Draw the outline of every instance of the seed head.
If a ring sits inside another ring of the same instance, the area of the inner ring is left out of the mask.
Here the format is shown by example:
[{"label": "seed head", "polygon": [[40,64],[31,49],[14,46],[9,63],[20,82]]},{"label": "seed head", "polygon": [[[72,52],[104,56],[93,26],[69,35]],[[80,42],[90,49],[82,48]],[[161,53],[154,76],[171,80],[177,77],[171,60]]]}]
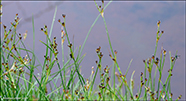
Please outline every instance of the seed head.
[{"label": "seed head", "polygon": [[163,49],[163,54],[166,55],[166,51],[167,50]]},{"label": "seed head", "polygon": [[59,22],[61,22],[59,18],[58,21]]},{"label": "seed head", "polygon": [[47,28],[47,25],[45,25],[44,28]]},{"label": "seed head", "polygon": [[145,63],[145,60],[142,61]]},{"label": "seed head", "polygon": [[180,95],[177,99],[179,99],[177,100],[181,99],[182,95]]},{"label": "seed head", "polygon": [[159,20],[157,24],[159,28],[160,22],[161,24],[160,20]]},{"label": "seed head", "polygon": [[64,19],[66,15],[64,14],[62,14],[62,15]]},{"label": "seed head", "polygon": [[116,61],[114,58],[111,60]]},{"label": "seed head", "polygon": [[7,26],[3,25],[4,29],[6,29],[6,27]]},{"label": "seed head", "polygon": [[62,26],[65,27],[65,23],[63,21]]},{"label": "seed head", "polygon": [[138,98],[138,95],[136,95],[136,98]]},{"label": "seed head", "polygon": [[141,72],[141,76],[143,76],[143,72]]},{"label": "seed head", "polygon": [[98,63],[97,59],[96,62],[95,60],[96,64]]},{"label": "seed head", "polygon": [[101,93],[99,92],[98,94],[101,99]]},{"label": "seed head", "polygon": [[114,53],[117,54],[117,51],[115,49]]},{"label": "seed head", "polygon": [[154,59],[154,55],[153,54],[152,59]]}]

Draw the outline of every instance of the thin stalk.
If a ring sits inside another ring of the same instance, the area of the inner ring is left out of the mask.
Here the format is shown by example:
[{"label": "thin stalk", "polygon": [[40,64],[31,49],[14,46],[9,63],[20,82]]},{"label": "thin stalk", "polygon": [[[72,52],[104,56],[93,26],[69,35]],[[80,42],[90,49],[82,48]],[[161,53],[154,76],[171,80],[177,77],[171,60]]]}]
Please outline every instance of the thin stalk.
[{"label": "thin stalk", "polygon": [[[83,49],[86,42],[91,31],[93,27],[97,21],[100,16],[100,14],[99,14],[93,23],[90,28],[84,41],[79,55],[81,55]],[[112,2],[112,1],[112,0],[108,2],[110,3],[106,3],[108,4],[104,7],[104,11],[106,9],[108,5]]]}]

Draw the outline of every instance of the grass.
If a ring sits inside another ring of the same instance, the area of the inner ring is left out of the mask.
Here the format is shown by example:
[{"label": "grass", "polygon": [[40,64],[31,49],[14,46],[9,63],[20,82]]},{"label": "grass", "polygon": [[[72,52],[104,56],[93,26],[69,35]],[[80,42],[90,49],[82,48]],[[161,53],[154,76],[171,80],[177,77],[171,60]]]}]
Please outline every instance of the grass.
[{"label": "grass", "polygon": [[[155,48],[154,55],[145,60],[143,60],[144,64],[144,72],[141,72],[139,80],[141,81],[137,94],[133,94],[134,86],[134,81],[133,77],[135,70],[131,76],[130,81],[127,81],[126,77],[131,64],[132,60],[130,62],[126,72],[122,73],[120,68],[117,62],[117,50],[113,51],[108,31],[106,22],[104,16],[104,11],[111,1],[105,6],[103,0],[101,6],[98,6],[95,1],[95,5],[100,13],[95,20],[89,30],[82,46],[74,50],[74,42],[71,42],[66,29],[65,15],[62,13],[63,21],[62,23],[60,19],[58,21],[64,29],[61,32],[61,45],[56,44],[56,37],[51,38],[52,31],[55,20],[57,10],[57,6],[53,18],[52,25],[49,33],[47,25],[40,29],[46,36],[45,42],[40,40],[41,43],[46,46],[43,64],[39,61],[35,54],[35,36],[34,19],[32,16],[33,34],[33,49],[30,50],[25,47],[24,41],[26,38],[26,34],[22,35],[17,33],[16,29],[19,24],[21,20],[16,13],[15,21],[11,23],[11,26],[9,30],[3,24],[4,29],[3,36],[1,39],[0,48],[1,61],[0,70],[0,83],[1,81],[0,90],[0,99],[3,100],[70,100],[173,100],[172,98],[173,94],[171,90],[171,78],[175,62],[178,57],[177,52],[172,58],[171,52],[169,52],[170,61],[170,65],[169,74],[165,82],[161,80],[165,59],[167,53],[165,49],[161,46],[161,53],[158,59],[156,55],[157,48],[158,42],[164,32],[159,30],[160,26],[160,21],[158,21],[157,26],[158,28],[156,38],[156,44]],[[100,45],[96,50],[98,58],[96,62],[97,67],[92,69],[92,73],[88,79],[83,76],[80,71],[81,68],[80,65],[84,58],[85,54],[82,55],[82,52],[88,37],[93,27],[97,21],[100,16],[101,16],[104,22],[107,35],[110,47],[110,52],[109,56],[113,61],[114,66],[110,66],[102,67],[102,58],[103,56]],[[68,48],[64,45],[64,41],[68,41],[69,54],[67,55],[68,59],[65,62],[64,48]],[[57,50],[57,46],[61,46],[62,60],[62,66],[59,62],[58,57],[59,50]],[[42,68],[41,75],[34,74],[35,69],[39,69],[37,68]],[[59,70],[51,73],[52,68],[57,66]],[[96,77],[100,77],[100,83],[95,83]],[[158,75],[158,82],[154,82]],[[176,100],[181,99],[181,94]],[[21,55],[25,51],[26,56]],[[152,68],[157,68],[153,72]],[[49,88],[52,92],[47,92]],[[119,73],[115,72],[118,68]],[[37,60],[39,64],[35,64]]]}]

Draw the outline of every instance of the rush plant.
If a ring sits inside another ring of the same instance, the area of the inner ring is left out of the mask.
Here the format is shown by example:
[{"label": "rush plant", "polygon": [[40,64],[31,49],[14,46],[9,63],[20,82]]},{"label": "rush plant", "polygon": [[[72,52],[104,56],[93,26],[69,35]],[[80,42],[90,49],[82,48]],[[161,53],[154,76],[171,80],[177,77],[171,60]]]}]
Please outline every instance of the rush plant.
[{"label": "rush plant", "polygon": [[[63,22],[60,18],[58,21],[63,28],[61,31],[61,44],[57,44],[56,37],[51,37],[53,27],[56,17],[57,7],[56,7],[51,26],[49,33],[47,25],[41,28],[41,33],[43,33],[47,36],[45,41],[40,40],[41,43],[46,46],[45,55],[43,56],[44,60],[42,64],[35,54],[34,47],[35,49],[35,34],[34,19],[32,16],[33,34],[33,49],[31,50],[27,49],[24,43],[26,39],[27,34],[26,33],[22,35],[17,33],[16,29],[19,24],[21,20],[16,13],[15,20],[11,24],[8,30],[6,25],[3,25],[4,32],[3,33],[3,37],[1,37],[0,50],[1,59],[0,72],[0,99],[3,100],[67,100],[174,100],[172,98],[173,94],[171,90],[171,77],[173,73],[174,65],[178,57],[177,52],[173,57],[170,51],[168,52],[162,46],[161,48],[161,52],[159,57],[156,55],[158,43],[160,39],[164,32],[159,30],[161,21],[158,21],[157,26],[156,44],[154,54],[147,59],[143,60],[144,64],[144,72],[141,72],[139,80],[141,81],[137,94],[133,94],[134,86],[134,81],[133,77],[135,70],[131,75],[130,81],[127,80],[128,71],[133,60],[131,60],[125,73],[122,73],[117,61],[117,51],[113,50],[110,39],[104,15],[104,11],[111,2],[111,1],[104,5],[104,1],[102,0],[102,5],[99,7],[95,1],[95,4],[100,14],[96,18],[89,30],[82,46],[79,46],[79,49],[74,49],[74,43],[70,39],[65,25],[66,23],[66,15],[62,14]],[[81,68],[80,65],[84,58],[85,54],[82,55],[82,52],[89,35],[93,27],[97,21],[100,16],[101,16],[104,22],[105,28],[107,35],[110,47],[110,51],[109,55],[112,60],[114,65],[110,66],[102,66],[102,60],[103,54],[100,45],[95,51],[97,54],[98,58],[96,61],[96,68],[92,67],[92,72],[89,78],[85,78],[80,71]],[[166,81],[162,81],[162,76],[165,59],[167,52],[170,58],[170,68],[168,71],[169,73],[167,77]],[[67,56],[68,58],[65,62],[64,48],[69,48],[69,53]],[[35,74],[34,71],[39,68],[42,68],[40,75]],[[62,53],[62,65],[60,65],[59,55],[57,54],[60,52]],[[58,67],[58,71],[51,73],[51,71],[55,66]],[[97,76],[100,77],[100,82],[96,84],[95,80]],[[64,41],[68,41],[68,47],[64,46]],[[158,75],[158,82],[154,82]],[[56,48],[60,46],[61,47],[61,51]],[[181,99],[181,95],[176,99],[177,100]],[[153,72],[152,68],[157,68]],[[47,92],[49,88],[52,92]],[[115,72],[118,68],[119,73]],[[35,64],[37,60],[39,64]],[[60,83],[58,86],[57,82]]]}]

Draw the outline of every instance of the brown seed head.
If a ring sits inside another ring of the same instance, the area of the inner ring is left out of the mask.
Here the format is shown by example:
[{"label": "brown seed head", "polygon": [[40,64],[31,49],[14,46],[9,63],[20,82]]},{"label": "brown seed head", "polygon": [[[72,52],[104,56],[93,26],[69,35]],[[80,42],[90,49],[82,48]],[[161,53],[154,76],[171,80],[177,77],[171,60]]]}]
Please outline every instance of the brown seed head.
[{"label": "brown seed head", "polygon": [[151,58],[149,58],[148,61],[151,62]]},{"label": "brown seed head", "polygon": [[145,63],[145,60],[142,61]]},{"label": "brown seed head", "polygon": [[73,58],[73,56],[74,55],[70,54],[70,57]]},{"label": "brown seed head", "polygon": [[163,49],[163,54],[166,55],[166,51],[167,50]]},{"label": "brown seed head", "polygon": [[115,51],[114,51],[116,55],[117,53],[116,49]]},{"label": "brown seed head", "polygon": [[138,95],[136,95],[136,98],[138,98]]},{"label": "brown seed head", "polygon": [[14,71],[15,75],[17,71],[16,72],[16,68]]},{"label": "brown seed head", "polygon": [[109,79],[110,81],[110,76],[109,78],[108,76],[106,81],[108,84]]},{"label": "brown seed head", "polygon": [[171,57],[172,61],[172,63],[175,59],[175,57]]},{"label": "brown seed head", "polygon": [[9,63],[5,63],[6,67],[8,64]]},{"label": "brown seed head", "polygon": [[47,25],[45,25],[44,28],[47,28]]},{"label": "brown seed head", "polygon": [[180,99],[181,99],[182,95],[181,95],[177,98]]},{"label": "brown seed head", "polygon": [[172,92],[171,95],[171,99],[173,95],[173,94]]},{"label": "brown seed head", "polygon": [[100,92],[98,93],[99,97],[101,97],[101,93]]},{"label": "brown seed head", "polygon": [[75,90],[75,94],[77,95],[78,94],[78,90]]},{"label": "brown seed head", "polygon": [[143,86],[145,84],[142,82],[141,86]]},{"label": "brown seed head", "polygon": [[62,15],[64,19],[66,15],[64,14],[62,14]]},{"label": "brown seed head", "polygon": [[154,55],[153,54],[152,59],[154,59]]},{"label": "brown seed head", "polygon": [[96,52],[99,53],[101,48],[99,45],[99,48],[96,49]]},{"label": "brown seed head", "polygon": [[110,57],[113,57],[111,56],[113,55],[109,54]]},{"label": "brown seed head", "polygon": [[7,26],[3,25],[4,29],[6,29],[6,27]]},{"label": "brown seed head", "polygon": [[111,60],[116,61],[114,58]]},{"label": "brown seed head", "polygon": [[156,58],[156,61],[159,62],[159,58]]},{"label": "brown seed head", "polygon": [[100,90],[102,87],[100,84],[99,86]]},{"label": "brown seed head", "polygon": [[98,63],[97,59],[96,62],[95,60],[96,64]]},{"label": "brown seed head", "polygon": [[100,58],[104,57],[103,56],[103,53],[101,51],[100,53]]},{"label": "brown seed head", "polygon": [[159,25],[161,23],[160,20],[159,20],[157,24]]},{"label": "brown seed head", "polygon": [[143,72],[141,72],[141,76],[143,76]]},{"label": "brown seed head", "polygon": [[63,21],[62,26],[65,27],[65,23]]},{"label": "brown seed head", "polygon": [[69,44],[68,46],[70,49],[72,45],[70,42],[70,46]]},{"label": "brown seed head", "polygon": [[84,99],[84,96],[81,96],[81,99]]},{"label": "brown seed head", "polygon": [[58,21],[59,22],[61,22],[59,18]]}]

